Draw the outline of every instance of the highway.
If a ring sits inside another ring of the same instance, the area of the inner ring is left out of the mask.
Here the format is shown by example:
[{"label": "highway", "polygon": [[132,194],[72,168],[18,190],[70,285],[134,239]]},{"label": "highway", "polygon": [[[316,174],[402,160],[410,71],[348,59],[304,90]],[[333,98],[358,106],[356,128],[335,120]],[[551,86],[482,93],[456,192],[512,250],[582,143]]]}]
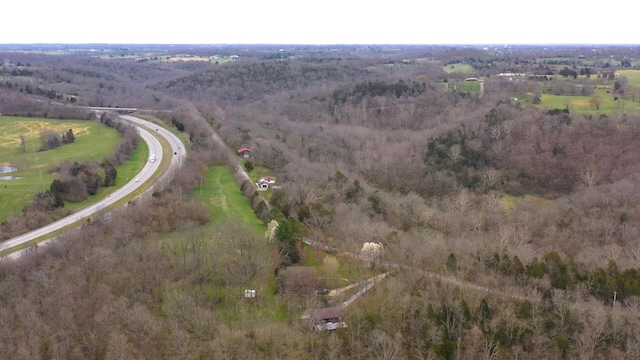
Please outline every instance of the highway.
[{"label": "highway", "polygon": [[[121,118],[137,125],[140,136],[148,145],[150,157],[140,172],[126,184],[103,199],[68,216],[48,225],[0,243],[0,251],[12,248],[46,235],[63,228],[86,219],[100,211],[122,199],[151,179],[153,175],[157,172],[164,156],[171,156],[170,165],[165,175],[176,170],[186,155],[186,151],[180,139],[172,133],[157,125],[142,119],[124,114]],[[170,144],[171,152],[167,154],[163,154],[161,142],[152,134],[154,132],[163,137]],[[29,249],[8,254],[4,258],[14,259],[24,255]],[[38,245],[47,245],[45,240]],[[152,155],[155,161],[151,161]]]}]

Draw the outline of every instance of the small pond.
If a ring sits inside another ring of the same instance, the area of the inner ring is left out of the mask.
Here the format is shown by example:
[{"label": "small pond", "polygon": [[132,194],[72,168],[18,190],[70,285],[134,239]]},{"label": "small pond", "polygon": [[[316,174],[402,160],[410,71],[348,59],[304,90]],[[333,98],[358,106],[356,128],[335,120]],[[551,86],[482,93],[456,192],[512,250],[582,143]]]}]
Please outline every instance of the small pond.
[{"label": "small pond", "polygon": [[[0,174],[4,174],[14,172],[18,170],[17,168],[12,166],[6,165],[0,165]],[[0,181],[5,180],[13,180],[18,179],[21,177],[7,176],[0,176]]]},{"label": "small pond", "polygon": [[12,166],[6,165],[1,165],[0,163],[0,174],[14,172],[18,170],[17,168]]}]

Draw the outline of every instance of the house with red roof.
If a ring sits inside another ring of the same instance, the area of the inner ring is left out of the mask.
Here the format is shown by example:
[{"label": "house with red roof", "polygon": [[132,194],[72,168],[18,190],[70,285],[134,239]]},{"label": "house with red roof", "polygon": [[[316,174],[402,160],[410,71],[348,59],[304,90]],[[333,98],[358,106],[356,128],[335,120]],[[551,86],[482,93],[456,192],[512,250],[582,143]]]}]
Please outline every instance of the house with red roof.
[{"label": "house with red roof", "polygon": [[238,157],[239,156],[242,158],[247,159],[250,157],[251,151],[251,150],[245,147],[243,147],[237,150]]}]

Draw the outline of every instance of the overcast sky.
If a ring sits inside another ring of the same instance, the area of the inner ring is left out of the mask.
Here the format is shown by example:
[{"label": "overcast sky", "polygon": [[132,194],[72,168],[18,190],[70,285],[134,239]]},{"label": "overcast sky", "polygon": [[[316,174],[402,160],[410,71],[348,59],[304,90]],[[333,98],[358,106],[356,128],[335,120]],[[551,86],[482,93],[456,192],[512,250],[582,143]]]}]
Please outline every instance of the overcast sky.
[{"label": "overcast sky", "polygon": [[95,1],[79,0],[37,0],[25,1],[9,0],[1,4],[0,43],[150,43],[165,44],[174,43],[203,44],[567,44],[640,44],[640,32],[636,26],[635,5],[628,0],[613,1],[608,4],[551,0],[524,2],[500,0],[456,0],[452,1],[414,0],[389,0],[385,1],[337,0],[310,1],[290,0],[188,0],[166,1],[126,0]]}]

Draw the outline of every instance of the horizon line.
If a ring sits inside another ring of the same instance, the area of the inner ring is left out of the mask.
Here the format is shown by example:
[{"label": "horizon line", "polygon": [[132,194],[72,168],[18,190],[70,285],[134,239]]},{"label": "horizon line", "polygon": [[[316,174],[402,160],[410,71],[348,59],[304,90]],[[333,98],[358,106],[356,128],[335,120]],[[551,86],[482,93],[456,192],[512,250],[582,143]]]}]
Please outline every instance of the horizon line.
[{"label": "horizon line", "polygon": [[195,46],[557,46],[561,45],[580,46],[639,46],[640,43],[600,43],[594,42],[590,43],[574,42],[576,43],[566,42],[524,42],[520,43],[512,42],[463,43],[451,42],[453,43],[276,43],[244,43],[240,42],[236,43],[191,43],[187,42],[181,43],[135,42],[136,43],[116,42],[16,42],[14,43],[0,43],[0,46],[55,46],[86,45],[119,46],[126,45],[130,46],[143,45],[174,46],[180,45]]}]

